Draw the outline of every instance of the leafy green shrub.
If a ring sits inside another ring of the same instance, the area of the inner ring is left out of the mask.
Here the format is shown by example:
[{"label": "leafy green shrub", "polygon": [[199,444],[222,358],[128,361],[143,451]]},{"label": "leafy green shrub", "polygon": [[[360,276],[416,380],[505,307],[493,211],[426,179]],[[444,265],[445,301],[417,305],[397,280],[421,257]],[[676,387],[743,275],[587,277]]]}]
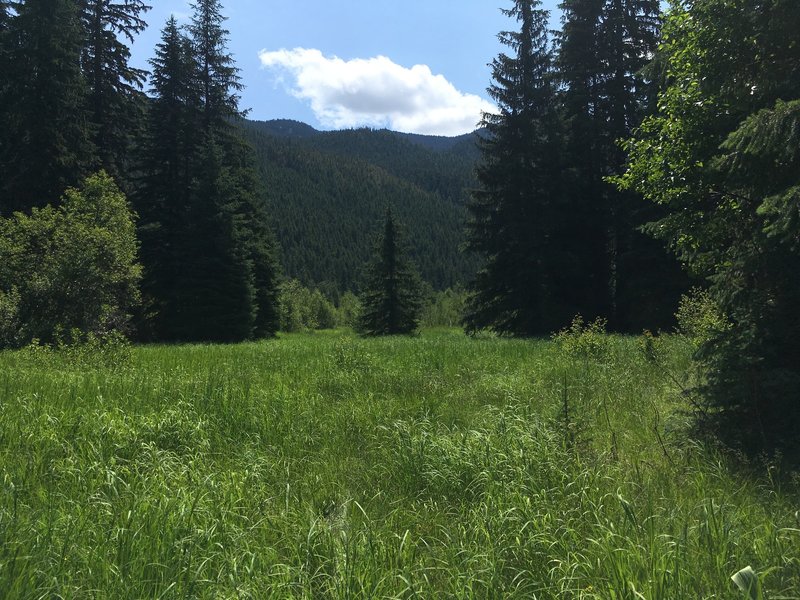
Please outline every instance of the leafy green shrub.
[{"label": "leafy green shrub", "polygon": [[606,331],[607,321],[599,317],[587,325],[581,315],[576,315],[569,326],[556,333],[552,337],[562,351],[570,357],[586,359],[601,359],[609,353],[609,341]]},{"label": "leafy green shrub", "polygon": [[354,293],[348,291],[341,295],[337,309],[337,326],[355,328],[357,324],[361,309],[360,301]]},{"label": "leafy green shrub", "polygon": [[16,213],[10,218],[0,220],[0,330],[0,343],[6,346],[26,344],[35,339],[53,343],[57,331],[77,329],[85,333],[103,334],[110,331],[128,331],[130,322],[130,312],[140,301],[139,283],[142,272],[137,260],[138,245],[133,214],[125,197],[108,174],[101,172],[86,179],[83,189],[67,189],[60,207],[33,208],[31,215]]},{"label": "leafy green shrub", "polygon": [[296,332],[309,330],[333,328],[337,325],[337,312],[332,303],[324,296],[320,290],[310,290],[296,280],[288,280],[281,285],[279,296],[280,329],[285,332]]},{"label": "leafy green shrub", "polygon": [[699,288],[693,288],[690,292],[682,296],[676,316],[678,324],[678,332],[688,337],[698,346],[712,338],[714,334],[726,331],[730,328],[730,323],[725,315],[709,291]]},{"label": "leafy green shrub", "polygon": [[124,334],[115,330],[99,333],[90,332],[84,333],[77,329],[73,329],[68,337],[59,337],[57,341],[56,350],[63,354],[70,363],[84,367],[104,367],[113,369],[121,367],[129,363],[131,355],[131,344]]},{"label": "leafy green shrub", "polygon": [[17,339],[19,332],[19,310],[20,296],[16,286],[12,286],[7,293],[0,289],[0,348],[9,347],[15,347],[17,344]]},{"label": "leafy green shrub", "polygon": [[658,344],[658,337],[654,335],[651,331],[645,329],[639,341],[639,348],[641,353],[647,362],[654,363],[658,362],[659,349]]},{"label": "leafy green shrub", "polygon": [[100,333],[84,332],[75,328],[66,333],[57,327],[55,334],[55,341],[51,343],[43,343],[38,339],[31,340],[20,352],[24,361],[35,364],[53,366],[59,364],[82,370],[98,368],[117,370],[129,364],[132,352],[131,342],[122,332],[115,330]]},{"label": "leafy green shrub", "polygon": [[423,308],[421,320],[421,324],[426,327],[454,327],[459,326],[463,319],[468,295],[463,289],[457,287],[455,288],[449,288],[445,291],[435,292],[430,300]]}]

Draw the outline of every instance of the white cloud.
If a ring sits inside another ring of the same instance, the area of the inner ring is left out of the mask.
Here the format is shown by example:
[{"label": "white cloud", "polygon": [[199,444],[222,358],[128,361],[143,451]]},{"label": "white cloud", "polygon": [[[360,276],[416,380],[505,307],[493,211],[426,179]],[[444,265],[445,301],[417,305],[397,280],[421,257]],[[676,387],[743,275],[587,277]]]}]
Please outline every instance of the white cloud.
[{"label": "white cloud", "polygon": [[316,116],[325,127],[342,128],[362,126],[385,127],[398,131],[439,135],[457,135],[474,130],[483,111],[493,111],[493,105],[479,96],[460,92],[443,75],[434,75],[426,64],[407,68],[399,65],[384,56],[346,61],[337,57],[326,57],[317,49],[296,48],[292,50],[260,51],[259,56],[263,67],[276,71],[279,82],[286,84],[282,76],[287,73],[293,82],[288,91],[298,98],[309,102]]}]

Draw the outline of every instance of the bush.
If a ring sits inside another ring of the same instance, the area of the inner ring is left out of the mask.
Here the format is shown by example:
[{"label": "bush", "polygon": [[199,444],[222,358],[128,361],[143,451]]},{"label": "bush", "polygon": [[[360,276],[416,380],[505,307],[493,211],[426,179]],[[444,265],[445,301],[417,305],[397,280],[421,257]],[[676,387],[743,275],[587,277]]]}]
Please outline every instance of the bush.
[{"label": "bush", "polygon": [[556,333],[552,337],[564,353],[573,358],[592,359],[601,359],[606,356],[609,350],[609,340],[606,334],[607,321],[599,317],[590,323],[586,324],[581,315],[577,315],[569,326]]},{"label": "bush", "polygon": [[288,280],[281,285],[279,296],[280,329],[285,332],[295,332],[311,330],[332,328],[337,326],[337,312],[332,303],[318,289],[310,290],[296,280]]},{"label": "bush", "polygon": [[15,347],[18,343],[18,338],[20,329],[19,320],[19,310],[20,296],[16,286],[12,286],[7,293],[0,289],[0,348]]},{"label": "bush", "polygon": [[429,301],[423,309],[422,313],[421,324],[426,327],[455,327],[460,325],[464,317],[467,298],[467,294],[463,289],[457,288],[448,288],[447,290],[434,293]]},{"label": "bush", "polygon": [[676,316],[678,324],[678,333],[685,335],[698,347],[712,338],[715,334],[727,331],[730,327],[730,323],[709,291],[699,288],[693,288],[690,292],[682,296]]},{"label": "bush", "polygon": [[60,366],[83,371],[90,369],[101,369],[117,370],[129,365],[132,352],[131,344],[127,337],[117,330],[103,333],[83,332],[77,329],[66,332],[56,330],[53,344],[45,344],[36,338],[32,340],[20,350],[18,356],[28,363],[54,369]]},{"label": "bush", "polygon": [[10,218],[0,220],[0,342],[5,346],[23,345],[35,339],[53,343],[57,331],[78,330],[85,333],[103,334],[113,331],[128,332],[130,313],[140,300],[139,283],[142,272],[137,260],[138,244],[135,233],[134,217],[123,194],[107,174],[101,172],[86,179],[83,189],[67,189],[60,207],[33,208],[31,215],[16,213]]},{"label": "bush", "polygon": [[354,293],[348,291],[341,295],[337,309],[337,326],[348,327],[355,329],[360,313],[361,307],[359,299]]}]

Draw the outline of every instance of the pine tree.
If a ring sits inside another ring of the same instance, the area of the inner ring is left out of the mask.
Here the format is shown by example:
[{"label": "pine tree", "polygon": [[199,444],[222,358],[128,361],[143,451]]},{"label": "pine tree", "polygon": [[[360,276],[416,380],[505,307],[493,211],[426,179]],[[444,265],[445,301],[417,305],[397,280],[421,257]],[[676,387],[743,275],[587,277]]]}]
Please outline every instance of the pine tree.
[{"label": "pine tree", "polygon": [[195,14],[186,39],[172,19],[167,25],[152,64],[155,96],[152,105],[143,162],[145,166],[139,203],[143,216],[143,257],[146,267],[145,293],[153,309],[154,336],[175,340],[231,342],[274,334],[277,328],[277,297],[278,271],[274,238],[268,226],[263,194],[253,166],[252,149],[242,141],[232,121],[240,117],[237,92],[241,87],[233,60],[226,51],[226,34],[218,2],[205,1],[194,4]]},{"label": "pine tree", "polygon": [[603,179],[624,169],[625,157],[617,140],[627,137],[648,113],[654,109],[655,84],[647,78],[645,68],[653,58],[660,33],[659,2],[655,0],[564,0],[560,6],[564,10],[562,31],[558,35],[558,68],[563,87],[561,98],[568,131],[568,189],[572,227],[568,232],[583,269],[570,286],[578,292],[576,299],[582,314],[607,316],[613,329],[629,331],[668,326],[678,297],[686,283],[677,263],[669,257],[662,244],[648,237],[639,230],[646,222],[657,218],[657,208],[644,202],[638,194],[614,188]]},{"label": "pine tree", "polygon": [[[13,3],[9,0],[0,0],[0,65],[7,69],[9,65],[8,60],[12,45],[11,42],[10,28],[13,18],[12,13]],[[4,77],[4,81],[0,82],[1,90],[7,83]],[[4,69],[2,72],[7,73]]]},{"label": "pine tree", "polygon": [[83,39],[76,0],[28,0],[18,6],[18,15],[11,20],[8,32],[14,41],[10,56],[12,67],[8,83],[8,138],[11,142],[3,148],[0,160],[0,209],[3,213],[57,202],[67,187],[76,185],[95,162],[86,103],[86,85],[80,69],[80,61]]},{"label": "pine tree", "polygon": [[223,149],[212,140],[205,139],[192,192],[191,201],[185,216],[179,277],[176,284],[177,308],[170,326],[177,334],[177,339],[189,341],[236,342],[251,338],[254,333],[256,313],[256,294],[254,273],[249,258],[240,197],[232,182],[230,169],[224,162]]},{"label": "pine tree", "polygon": [[[203,249],[214,254],[213,265],[195,264],[184,293],[195,287],[194,297],[184,307],[182,319],[209,326],[211,314],[193,315],[198,310],[215,311],[219,323],[235,319],[237,326],[220,327],[219,331],[236,339],[245,339],[255,335],[273,335],[277,328],[277,299],[278,269],[274,255],[275,247],[271,232],[267,226],[263,195],[252,167],[252,149],[244,143],[232,122],[245,115],[238,106],[241,83],[232,57],[227,51],[227,36],[220,4],[217,0],[199,0],[193,5],[194,13],[190,29],[197,71],[201,131],[198,150],[203,158],[200,171],[195,178],[196,185],[189,215],[191,227],[204,232],[207,240],[213,240],[213,246]],[[204,336],[219,339],[215,332],[207,330]],[[198,303],[198,294],[203,294],[203,309]],[[191,262],[183,265],[191,273]],[[217,285],[219,281],[227,281],[224,286]],[[191,256],[200,257],[196,251]]]},{"label": "pine tree", "polygon": [[601,28],[606,0],[566,0],[559,5],[563,12],[561,32],[557,33],[557,47],[556,66],[562,89],[559,99],[567,133],[565,143],[565,190],[570,207],[569,224],[564,233],[564,243],[572,249],[576,267],[565,274],[565,295],[569,295],[576,312],[589,319],[611,314],[610,286],[611,272],[608,257],[608,221],[606,201],[608,186],[601,178],[609,171],[604,157],[607,153],[603,147],[603,130],[607,125],[599,115],[601,88],[605,67],[600,49],[603,44]]},{"label": "pine tree", "polygon": [[800,126],[800,47],[796,42],[800,4],[778,0],[698,0],[690,4],[675,3],[667,17],[663,57],[669,73],[669,85],[660,93],[658,113],[645,120],[627,146],[631,162],[620,183],[665,208],[667,215],[650,225],[650,232],[667,241],[689,268],[709,282],[711,295],[731,321],[730,327],[713,331],[698,354],[708,376],[701,390],[704,422],[730,443],[754,452],[781,450],[800,454],[797,432],[800,425],[800,320],[796,317],[800,309],[800,229],[797,216],[800,163],[798,136]]},{"label": "pine tree", "polygon": [[140,15],[150,9],[142,0],[80,0],[82,21],[85,34],[85,40],[82,55],[82,66],[88,87],[88,104],[93,130],[93,141],[96,146],[101,166],[110,174],[118,179],[126,177],[130,164],[129,157],[133,134],[141,122],[144,99],[142,89],[146,76],[146,71],[129,66],[130,50],[125,41],[131,43],[147,25]]},{"label": "pine tree", "polygon": [[[643,202],[639,194],[615,189],[607,182],[603,187],[608,242],[609,286],[610,302],[609,323],[615,330],[640,331],[642,327],[655,327],[667,325],[680,294],[686,288],[686,280],[682,275],[676,262],[667,253],[664,245],[643,234],[639,229],[646,223],[660,217],[658,208]],[[646,116],[654,111],[657,88],[648,78],[646,67],[654,57],[660,37],[660,2],[656,0],[606,0],[600,32],[600,54],[606,67],[600,79],[600,102],[598,116],[605,125],[602,131],[601,154],[605,169],[604,176],[623,172],[627,158],[618,141],[629,137]]]},{"label": "pine tree", "polygon": [[278,245],[270,223],[270,218],[266,205],[264,190],[255,165],[253,148],[239,137],[233,137],[228,149],[228,155],[231,166],[230,173],[230,181],[232,192],[239,200],[239,208],[241,215],[241,225],[246,255],[250,263],[255,291],[254,301],[255,311],[253,335],[257,338],[271,337],[278,331],[279,323],[278,295],[281,273],[278,257]]},{"label": "pine tree", "polygon": [[364,290],[361,295],[361,313],[359,317],[358,328],[362,334],[370,336],[404,334],[412,333],[417,328],[421,314],[422,305],[420,279],[412,264],[406,259],[403,239],[399,232],[391,209],[387,209],[382,234],[376,245],[376,253],[372,262],[369,266]]},{"label": "pine tree", "polygon": [[[0,169],[6,161],[5,155],[10,151],[13,141],[11,134],[12,121],[10,113],[11,91],[11,81],[14,77],[11,56],[13,45],[10,29],[12,19],[11,4],[8,0],[0,0],[0,72],[3,76],[0,80]],[[0,188],[0,215],[3,215],[3,207],[2,188]]]},{"label": "pine tree", "polygon": [[6,30],[11,20],[11,14],[12,4],[11,0],[0,0],[0,33]]},{"label": "pine tree", "polygon": [[547,30],[548,13],[540,8],[539,0],[517,0],[513,8],[503,12],[520,23],[521,31],[500,33],[499,40],[513,51],[512,57],[501,53],[493,62],[493,82],[488,91],[499,107],[499,114],[485,113],[482,124],[487,132],[481,143],[482,160],[476,171],[480,187],[469,202],[468,249],[485,256],[485,264],[472,285],[464,324],[469,332],[486,327],[503,334],[528,335],[547,333],[568,322],[572,308],[561,301],[559,276],[573,267],[558,228],[565,217],[561,186],[561,127],[557,113]]},{"label": "pine tree", "polygon": [[180,272],[176,281],[177,309],[169,326],[176,330],[178,339],[229,342],[274,335],[278,328],[278,289],[280,272],[276,257],[277,251],[263,199],[263,193],[251,162],[251,148],[231,136],[224,145],[206,141],[185,220],[180,247]]},{"label": "pine tree", "polygon": [[221,12],[221,6],[219,0],[199,0],[192,5],[194,11],[190,31],[198,64],[198,72],[204,124],[206,128],[222,129],[233,119],[244,116],[238,105],[240,97],[238,93],[243,87],[232,57],[227,51],[227,37],[229,33],[223,26],[225,19]]},{"label": "pine tree", "polygon": [[190,40],[180,31],[176,19],[172,16],[166,24],[152,60],[151,94],[140,158],[141,175],[135,196],[135,205],[140,218],[139,236],[142,241],[142,256],[145,272],[142,288],[147,310],[156,315],[149,323],[150,335],[160,339],[177,339],[171,328],[176,321],[178,284],[188,238],[184,228],[190,204],[199,141],[200,115],[199,93],[197,89],[196,65]]}]

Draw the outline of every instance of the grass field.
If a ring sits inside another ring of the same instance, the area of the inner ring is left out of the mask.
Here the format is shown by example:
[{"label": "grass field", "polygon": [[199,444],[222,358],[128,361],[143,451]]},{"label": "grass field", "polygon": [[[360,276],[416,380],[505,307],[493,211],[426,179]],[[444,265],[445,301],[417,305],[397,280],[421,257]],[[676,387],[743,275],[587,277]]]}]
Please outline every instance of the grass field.
[{"label": "grass field", "polygon": [[662,342],[653,361],[638,338],[602,337],[587,350],[549,341],[470,339],[455,331],[425,331],[420,337],[362,340],[342,332],[283,336],[276,340],[235,346],[143,347],[97,356],[28,350],[0,355],[0,599],[176,598],[394,598],[685,599],[746,597],[732,584],[730,575],[751,564],[763,584],[751,597],[800,598],[800,481],[764,463],[745,467],[694,441],[689,434],[688,401],[678,385],[690,375],[688,345],[677,337]]}]

